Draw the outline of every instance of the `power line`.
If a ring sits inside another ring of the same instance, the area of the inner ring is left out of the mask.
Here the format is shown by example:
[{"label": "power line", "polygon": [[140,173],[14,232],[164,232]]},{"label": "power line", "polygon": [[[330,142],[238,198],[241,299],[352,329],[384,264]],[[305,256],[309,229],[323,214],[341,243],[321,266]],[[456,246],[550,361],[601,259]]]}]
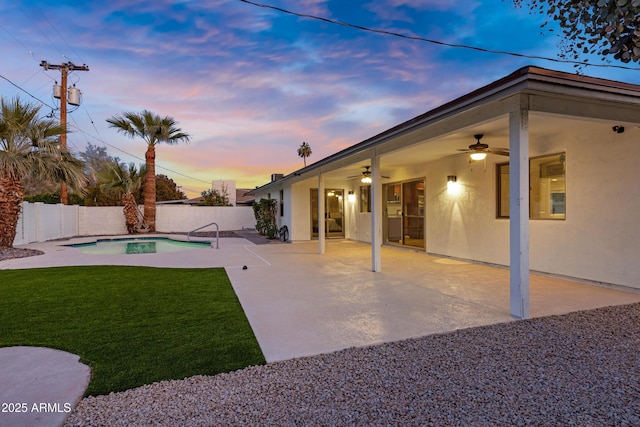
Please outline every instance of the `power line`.
[{"label": "power line", "polygon": [[640,68],[621,65],[603,64],[594,64],[578,61],[517,53],[513,52],[489,49],[480,47],[461,44],[443,42],[438,40],[430,39],[419,36],[413,36],[379,29],[375,29],[363,26],[313,15],[295,12],[275,6],[258,3],[248,0],[240,0],[238,1],[258,7],[275,10],[287,14],[299,17],[317,20],[328,23],[357,29],[378,34],[397,37],[454,48],[472,50],[487,53],[533,59],[584,66],[608,68],[614,68],[638,71]]},{"label": "power line", "polygon": [[83,60],[80,56],[67,41],[63,36],[51,22],[48,18],[41,10],[34,6],[35,10],[36,9],[49,25],[62,40],[73,54],[79,58],[77,59]]},{"label": "power line", "polygon": [[64,57],[66,57],[64,54],[56,45],[47,35],[29,15],[16,3],[18,2],[14,2],[17,8],[31,23],[42,35],[52,46],[54,48]]},{"label": "power line", "polygon": [[[145,159],[130,153],[105,141],[101,137],[95,136],[83,130],[77,125],[68,125],[68,127],[72,128],[88,137],[92,138],[106,146],[110,147],[127,155],[145,163]],[[0,77],[21,91],[25,93],[42,104],[54,110],[58,108],[53,107],[30,93],[9,79],[2,75]],[[159,164],[156,164],[157,169],[161,169],[194,181],[210,184],[209,181],[202,180],[171,169],[165,167]],[[95,124],[89,115],[91,121],[95,129]],[[76,119],[72,117],[74,123]],[[98,133],[96,127],[96,133]]]},{"label": "power line", "polygon": [[40,61],[37,57],[36,59],[34,52],[29,49],[16,37],[5,27],[0,23],[0,27],[6,32],[16,41],[31,55],[33,59],[39,62]]},{"label": "power line", "polygon": [[56,110],[57,108],[51,106],[45,102],[35,96],[12,81],[6,77],[2,75],[0,75],[0,79],[1,78],[5,80],[16,88],[30,96],[32,98],[38,101],[42,104],[52,109],[52,110]]},{"label": "power line", "polygon": [[[97,141],[103,144],[127,155],[143,162],[145,162],[145,159],[136,155],[130,153],[124,150],[109,143],[104,140],[85,131],[76,126],[70,126],[81,133],[88,137],[92,138]],[[164,170],[191,180],[209,184],[211,182],[202,180],[168,168],[156,163],[156,168]]]}]

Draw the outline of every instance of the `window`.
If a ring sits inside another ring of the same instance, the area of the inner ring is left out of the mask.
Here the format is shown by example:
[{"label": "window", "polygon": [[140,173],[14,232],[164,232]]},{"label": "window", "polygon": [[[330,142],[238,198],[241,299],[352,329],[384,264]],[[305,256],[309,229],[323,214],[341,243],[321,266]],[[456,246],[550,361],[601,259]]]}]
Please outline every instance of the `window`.
[{"label": "window", "polygon": [[279,198],[280,216],[283,217],[284,215],[284,191],[282,190],[280,190],[279,194]]},{"label": "window", "polygon": [[366,213],[371,212],[371,200],[370,196],[371,186],[369,185],[367,186],[361,186],[360,189],[360,212],[362,213]]},{"label": "window", "polygon": [[[529,198],[530,210],[530,219],[566,219],[566,198],[565,152],[548,156],[530,158],[529,184],[530,190]],[[497,164],[497,218],[509,218],[509,163]]]}]

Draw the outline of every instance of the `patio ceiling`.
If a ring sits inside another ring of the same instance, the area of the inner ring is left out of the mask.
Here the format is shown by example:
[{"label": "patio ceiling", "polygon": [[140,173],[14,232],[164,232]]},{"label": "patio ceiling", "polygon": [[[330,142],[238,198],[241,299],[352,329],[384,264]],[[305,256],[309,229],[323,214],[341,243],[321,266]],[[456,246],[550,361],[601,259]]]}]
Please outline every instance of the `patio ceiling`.
[{"label": "patio ceiling", "polygon": [[[381,169],[382,175],[392,176],[394,171],[399,169],[428,163],[452,156],[467,156],[467,153],[456,151],[460,149],[464,149],[475,142],[473,135],[478,134],[484,134],[483,142],[494,148],[509,148],[508,116],[504,115],[500,118],[473,126],[469,126],[453,133],[430,140],[416,143],[406,148],[398,149],[381,156]],[[589,127],[610,127],[616,124],[608,122],[595,122],[590,120],[532,112],[531,111],[529,124],[530,140],[532,147],[546,140],[547,136],[567,132],[567,130],[578,126],[582,128]],[[365,167],[370,165],[370,160],[361,160],[326,173],[324,178],[332,180],[343,180],[348,177],[360,175]]]}]

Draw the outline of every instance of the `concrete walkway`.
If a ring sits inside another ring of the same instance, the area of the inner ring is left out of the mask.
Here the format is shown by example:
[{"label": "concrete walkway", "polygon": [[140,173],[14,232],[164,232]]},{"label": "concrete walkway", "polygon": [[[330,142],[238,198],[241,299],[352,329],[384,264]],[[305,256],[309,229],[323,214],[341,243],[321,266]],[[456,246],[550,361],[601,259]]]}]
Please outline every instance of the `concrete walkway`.
[{"label": "concrete walkway", "polygon": [[[370,245],[343,240],[327,242],[325,255],[317,254],[317,242],[259,245],[242,238],[222,238],[219,249],[202,249],[164,254],[120,255],[88,255],[75,248],[61,246],[64,242],[33,244],[26,247],[45,251],[45,255],[0,262],[0,269],[45,267],[71,265],[142,265],[162,267],[225,267],[268,362],[335,351],[354,346],[365,346],[470,327],[513,321],[509,313],[509,270],[436,257],[421,253],[385,247],[382,251],[382,273],[370,272]],[[606,306],[640,302],[640,293],[594,286],[532,274],[531,279],[531,317],[560,314]],[[60,401],[57,391],[52,389],[50,402]],[[0,382],[4,383],[4,373],[0,370]],[[94,240],[88,237],[73,242]]]},{"label": "concrete walkway", "polygon": [[61,425],[82,397],[90,380],[90,368],[79,362],[79,356],[57,350],[46,348],[20,346],[0,348],[0,410],[0,426],[15,427],[47,427]]}]

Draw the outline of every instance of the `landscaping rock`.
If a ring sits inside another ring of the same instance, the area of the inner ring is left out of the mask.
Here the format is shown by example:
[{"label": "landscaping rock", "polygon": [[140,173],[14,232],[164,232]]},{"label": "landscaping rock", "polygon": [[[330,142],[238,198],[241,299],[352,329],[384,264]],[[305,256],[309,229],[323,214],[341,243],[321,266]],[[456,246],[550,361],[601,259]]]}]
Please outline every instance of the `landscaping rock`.
[{"label": "landscaping rock", "polygon": [[180,426],[291,426],[314,425],[329,426],[384,425],[421,426],[518,426],[537,425],[632,426],[640,424],[640,303],[474,328],[363,348],[352,348],[333,353],[278,362],[214,376],[197,376],[181,380],[161,382],[118,393],[83,399],[67,420],[67,426],[128,426],[133,425]]}]

